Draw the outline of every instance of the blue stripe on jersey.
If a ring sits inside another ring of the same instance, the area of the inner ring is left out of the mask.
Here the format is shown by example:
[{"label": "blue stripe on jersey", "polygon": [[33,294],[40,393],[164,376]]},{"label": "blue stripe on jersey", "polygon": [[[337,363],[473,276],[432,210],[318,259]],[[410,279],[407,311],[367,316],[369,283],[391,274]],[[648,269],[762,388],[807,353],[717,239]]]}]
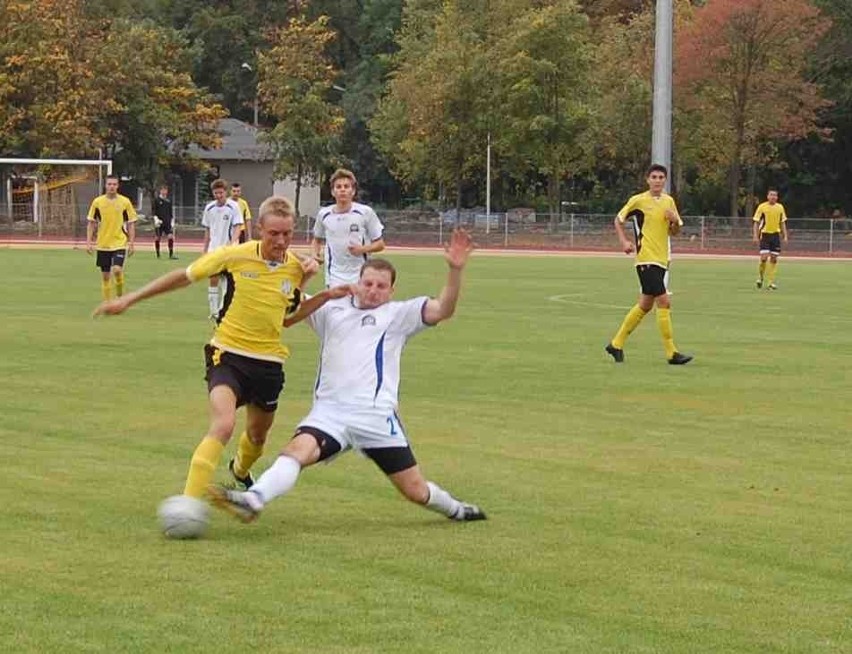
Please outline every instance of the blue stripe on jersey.
[{"label": "blue stripe on jersey", "polygon": [[316,397],[316,394],[320,385],[322,372],[322,366],[323,348],[321,348],[319,355],[319,362],[317,376],[314,391]]},{"label": "blue stripe on jersey", "polygon": [[374,401],[377,396],[383,382],[383,346],[386,332],[384,332],[377,345],[375,355],[375,361],[377,380],[374,396]]},{"label": "blue stripe on jersey", "polygon": [[327,270],[329,270],[330,272],[333,257],[332,252],[330,245],[327,245],[327,253],[326,262]]}]

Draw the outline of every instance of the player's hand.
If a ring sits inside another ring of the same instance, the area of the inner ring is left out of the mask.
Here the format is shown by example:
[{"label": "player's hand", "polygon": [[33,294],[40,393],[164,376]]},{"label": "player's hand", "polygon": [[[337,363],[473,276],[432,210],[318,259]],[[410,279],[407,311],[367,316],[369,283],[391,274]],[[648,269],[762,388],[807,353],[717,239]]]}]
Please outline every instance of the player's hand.
[{"label": "player's hand", "polygon": [[445,259],[451,268],[463,268],[466,264],[470,254],[475,247],[471,236],[464,228],[455,228],[452,233],[449,243],[445,247]]},{"label": "player's hand", "polygon": [[667,209],[665,212],[665,216],[671,225],[678,224],[679,221],[678,214],[671,209]]},{"label": "player's hand", "polygon": [[752,241],[753,243],[758,244],[759,242],[759,240],[757,236],[753,236]]},{"label": "player's hand", "polygon": [[129,257],[133,255],[135,251],[135,245],[131,242],[128,246],[127,256]]},{"label": "player's hand", "polygon": [[306,257],[299,257],[300,265],[304,274],[308,274],[312,275],[317,273],[319,269],[319,264],[314,258]]},{"label": "player's hand", "polygon": [[629,255],[634,252],[634,244],[627,240],[623,240],[621,244],[622,245],[622,249],[624,253]]},{"label": "player's hand", "polygon": [[355,294],[356,289],[356,285],[352,284],[343,285],[332,287],[326,290],[329,299],[340,299]]},{"label": "player's hand", "polygon": [[126,296],[103,302],[95,309],[92,315],[94,317],[101,315],[118,315],[124,312],[129,307],[129,303]]},{"label": "player's hand", "polygon": [[93,253],[93,249],[92,244],[87,242],[85,247],[86,253],[90,255]]},{"label": "player's hand", "polygon": [[363,255],[367,252],[367,248],[365,246],[358,244],[350,244],[347,249],[351,255],[355,256],[359,256]]}]

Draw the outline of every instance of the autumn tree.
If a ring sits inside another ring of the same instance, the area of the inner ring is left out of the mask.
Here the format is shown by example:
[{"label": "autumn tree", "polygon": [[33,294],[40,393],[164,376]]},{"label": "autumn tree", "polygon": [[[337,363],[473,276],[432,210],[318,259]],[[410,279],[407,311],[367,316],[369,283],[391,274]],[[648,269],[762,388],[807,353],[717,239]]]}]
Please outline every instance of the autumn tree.
[{"label": "autumn tree", "polygon": [[677,145],[678,151],[690,157],[705,175],[716,169],[727,170],[731,215],[738,215],[742,167],[759,162],[770,153],[773,140],[785,141],[800,139],[818,130],[818,114],[826,105],[817,86],[807,78],[807,56],[830,24],[809,0],[708,0],[705,6],[695,10],[694,20],[677,34],[676,67],[676,104],[692,118],[694,130]]},{"label": "autumn tree", "polygon": [[289,20],[285,26],[270,29],[267,33],[269,49],[259,54],[259,94],[261,107],[278,122],[264,138],[274,152],[276,175],[293,177],[296,182],[295,204],[298,213],[302,183],[306,180],[316,180],[325,168],[339,161],[339,137],[344,121],[341,109],[327,99],[338,76],[325,51],[335,38],[335,33],[328,29],[328,20],[325,16],[312,21],[299,17]]}]

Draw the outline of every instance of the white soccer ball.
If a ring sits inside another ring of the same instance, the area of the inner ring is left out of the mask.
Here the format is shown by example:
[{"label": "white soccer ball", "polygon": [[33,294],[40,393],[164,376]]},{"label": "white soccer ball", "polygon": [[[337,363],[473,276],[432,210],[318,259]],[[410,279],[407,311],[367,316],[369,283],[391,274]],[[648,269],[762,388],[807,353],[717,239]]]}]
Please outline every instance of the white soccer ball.
[{"label": "white soccer ball", "polygon": [[185,495],[177,495],[165,499],[158,508],[158,516],[163,533],[166,537],[176,539],[192,539],[201,537],[206,530],[208,523],[208,505],[202,500]]}]

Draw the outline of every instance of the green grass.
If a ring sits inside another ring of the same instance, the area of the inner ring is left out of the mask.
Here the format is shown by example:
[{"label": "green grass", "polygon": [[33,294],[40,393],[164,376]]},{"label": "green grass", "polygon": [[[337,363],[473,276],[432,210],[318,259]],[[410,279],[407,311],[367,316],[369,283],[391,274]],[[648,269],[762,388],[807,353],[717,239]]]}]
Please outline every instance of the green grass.
[{"label": "green grass", "polygon": [[[207,538],[196,542],[169,542],[158,533],[155,514],[158,501],[181,490],[190,454],[207,426],[202,346],[210,333],[203,284],[148,302],[115,319],[90,320],[100,287],[91,260],[78,252],[1,250],[0,439],[0,652],[590,652],[852,652],[849,437],[852,306],[851,264],[783,260],[777,293],[754,291],[755,261],[678,261],[674,273],[674,322],[677,345],[697,358],[685,368],[666,365],[652,315],[626,344],[627,363],[615,366],[602,350],[635,297],[637,283],[628,258],[474,258],[456,319],[413,339],[405,354],[402,415],[425,473],[460,497],[482,504],[491,520],[459,526],[401,500],[372,463],[355,454],[305,472],[293,494],[269,506],[260,522],[247,527],[214,513]],[[269,450],[256,469],[263,470],[309,406],[317,351],[311,331],[302,325],[292,330],[286,389]],[[440,257],[397,256],[400,297],[437,292],[445,275]],[[132,288],[172,265],[142,252],[127,267]]]}]

